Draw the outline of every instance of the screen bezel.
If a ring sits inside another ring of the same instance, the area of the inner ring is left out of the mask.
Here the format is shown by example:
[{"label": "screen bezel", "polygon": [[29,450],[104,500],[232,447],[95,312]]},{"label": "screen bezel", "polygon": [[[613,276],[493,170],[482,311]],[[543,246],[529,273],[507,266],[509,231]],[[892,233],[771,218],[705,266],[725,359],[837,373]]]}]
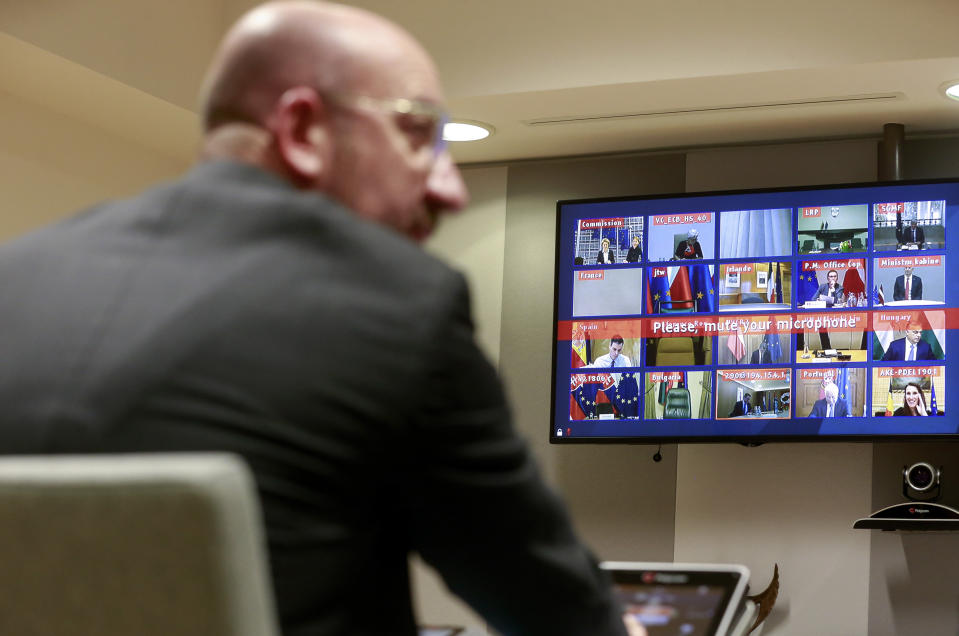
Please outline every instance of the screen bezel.
[{"label": "screen bezel", "polygon": [[[712,191],[572,199],[556,201],[553,313],[553,329],[550,402],[549,437],[550,444],[652,444],[675,443],[732,443],[755,445],[772,442],[804,442],[959,441],[959,426],[957,432],[914,434],[885,433],[874,431],[861,434],[833,434],[743,435],[734,433],[721,435],[659,435],[643,436],[621,435],[599,436],[556,436],[555,431],[557,424],[557,373],[560,326],[559,309],[561,272],[573,271],[574,266],[562,263],[561,236],[564,206],[587,204],[617,203],[635,201],[679,200],[690,201],[712,197],[725,197],[822,191],[946,185],[959,187],[959,178],[942,178],[887,182],[847,183],[752,189],[718,190]],[[644,225],[643,247],[644,251],[643,269],[656,263],[647,260],[648,236],[648,225]],[[949,221],[949,211],[959,205],[959,200],[949,200],[943,224],[949,226],[959,220]],[[715,265],[714,278],[718,275],[719,266],[732,259],[721,259],[717,256],[706,260]],[[782,259],[797,262],[801,255],[793,253],[783,257],[760,257],[764,260]],[[875,251],[871,244],[863,257],[869,262],[883,253]],[[714,373],[722,366],[714,361],[701,369]],[[643,364],[634,367],[638,375],[653,369]],[[876,366],[868,358],[863,366],[870,372]],[[782,365],[797,370],[795,363],[791,361]],[[937,363],[947,368],[950,359],[947,355],[946,360]],[[795,240],[798,231],[795,223],[791,230]],[[654,213],[644,212],[638,215],[650,218]],[[941,309],[947,310],[952,308],[947,301]],[[946,268],[954,261],[951,256],[947,261]],[[801,418],[810,422],[819,421],[814,418]],[[864,311],[875,310],[871,303]],[[720,422],[713,414],[709,421]],[[948,253],[948,242],[941,252]],[[872,235],[872,221],[870,216],[870,238]],[[948,300],[949,290],[947,285],[946,292]],[[794,391],[796,378],[792,382]],[[718,213],[726,210],[717,208]]]}]

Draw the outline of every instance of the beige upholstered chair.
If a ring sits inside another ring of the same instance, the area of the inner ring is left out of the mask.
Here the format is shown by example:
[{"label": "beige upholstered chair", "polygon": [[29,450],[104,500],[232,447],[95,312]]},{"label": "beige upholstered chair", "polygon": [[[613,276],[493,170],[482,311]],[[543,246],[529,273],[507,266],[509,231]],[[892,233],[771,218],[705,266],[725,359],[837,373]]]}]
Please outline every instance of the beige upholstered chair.
[{"label": "beige upholstered chair", "polygon": [[675,366],[690,365],[695,364],[693,339],[690,337],[669,337],[665,338],[660,338],[658,342],[655,362],[657,366]]},{"label": "beige upholstered chair", "polygon": [[0,457],[0,634],[27,636],[273,636],[277,635],[259,510],[251,475],[241,460],[225,454]]}]

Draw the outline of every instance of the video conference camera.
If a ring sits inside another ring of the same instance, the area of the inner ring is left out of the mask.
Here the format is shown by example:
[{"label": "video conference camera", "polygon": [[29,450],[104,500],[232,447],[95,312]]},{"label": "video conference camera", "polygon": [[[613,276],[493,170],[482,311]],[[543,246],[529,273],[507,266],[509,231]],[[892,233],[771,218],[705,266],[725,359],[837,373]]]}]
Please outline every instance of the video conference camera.
[{"label": "video conference camera", "polygon": [[937,468],[926,462],[917,462],[909,466],[903,466],[903,495],[908,499],[914,501],[932,501],[938,499],[941,494],[941,468]]},{"label": "video conference camera", "polygon": [[937,468],[927,462],[917,462],[902,468],[902,493],[909,502],[896,504],[880,509],[868,517],[857,520],[852,527],[859,529],[875,529],[887,531],[906,530],[920,531],[953,530],[959,529],[959,510],[934,502],[941,494],[941,467]]}]

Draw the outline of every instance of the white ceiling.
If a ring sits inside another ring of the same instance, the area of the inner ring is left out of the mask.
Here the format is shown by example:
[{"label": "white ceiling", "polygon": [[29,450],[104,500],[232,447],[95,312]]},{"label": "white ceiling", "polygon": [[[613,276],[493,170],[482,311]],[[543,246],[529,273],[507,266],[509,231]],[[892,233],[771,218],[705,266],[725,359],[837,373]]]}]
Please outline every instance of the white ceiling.
[{"label": "white ceiling", "polygon": [[[959,0],[806,0],[802,3],[761,0],[593,0],[589,3],[558,0],[359,0],[351,3],[387,15],[414,33],[437,58],[453,116],[493,124],[497,133],[485,141],[454,145],[454,155],[460,162],[484,162],[573,155],[781,141],[880,136],[883,123],[904,123],[907,136],[959,134],[959,103],[946,100],[939,88],[945,81],[959,78]],[[189,161],[196,143],[195,96],[208,59],[227,25],[254,2],[247,0],[5,0],[0,17],[0,90],[148,145],[164,155]]]}]

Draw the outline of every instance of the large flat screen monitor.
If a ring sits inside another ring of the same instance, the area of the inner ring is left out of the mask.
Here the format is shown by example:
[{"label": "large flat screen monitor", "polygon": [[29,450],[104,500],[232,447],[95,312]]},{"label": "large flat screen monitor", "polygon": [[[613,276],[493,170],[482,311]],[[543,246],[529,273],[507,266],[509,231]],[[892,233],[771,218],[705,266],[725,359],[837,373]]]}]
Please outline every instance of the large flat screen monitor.
[{"label": "large flat screen monitor", "polygon": [[959,350],[955,341],[959,278],[959,256],[950,257],[948,228],[959,223],[959,180],[564,201],[557,204],[555,326],[550,439],[554,442],[611,441],[630,442],[824,440],[945,439],[959,434],[959,403],[949,409],[948,381],[959,382]]}]

